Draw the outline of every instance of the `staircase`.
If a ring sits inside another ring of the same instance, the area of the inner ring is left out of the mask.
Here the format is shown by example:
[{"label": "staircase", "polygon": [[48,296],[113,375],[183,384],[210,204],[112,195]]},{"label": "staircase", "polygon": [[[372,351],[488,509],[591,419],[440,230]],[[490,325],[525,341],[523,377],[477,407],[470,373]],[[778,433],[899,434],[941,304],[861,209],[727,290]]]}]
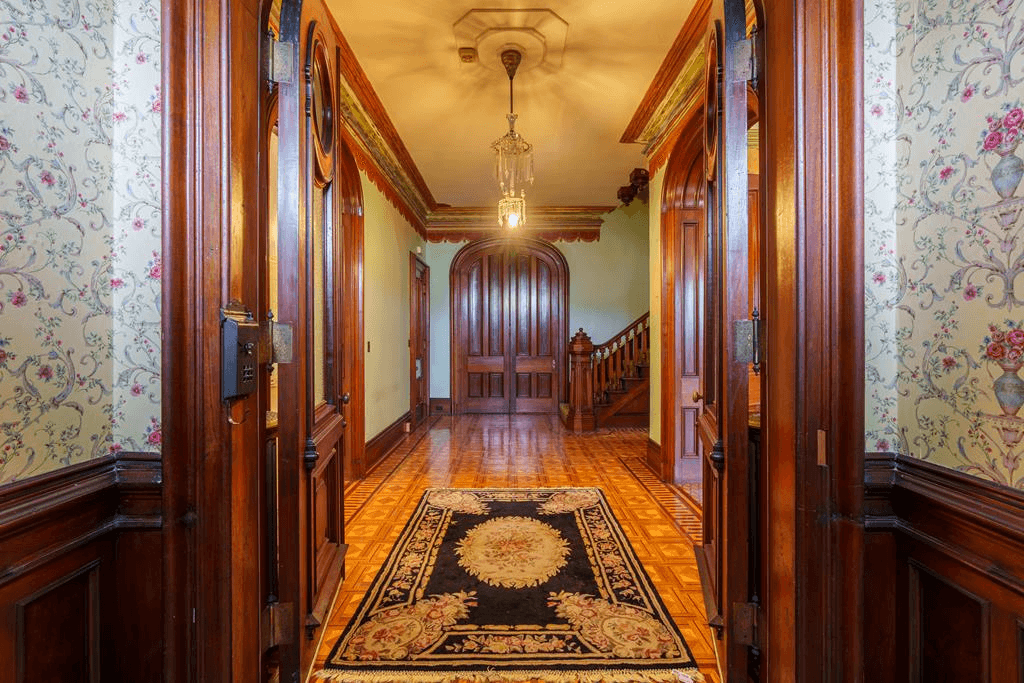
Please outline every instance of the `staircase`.
[{"label": "staircase", "polygon": [[578,433],[606,426],[616,427],[645,426],[649,425],[650,355],[650,313],[646,313],[603,344],[595,346],[581,328],[571,341],[569,349],[570,371],[569,403],[562,406],[562,419],[566,427]]}]

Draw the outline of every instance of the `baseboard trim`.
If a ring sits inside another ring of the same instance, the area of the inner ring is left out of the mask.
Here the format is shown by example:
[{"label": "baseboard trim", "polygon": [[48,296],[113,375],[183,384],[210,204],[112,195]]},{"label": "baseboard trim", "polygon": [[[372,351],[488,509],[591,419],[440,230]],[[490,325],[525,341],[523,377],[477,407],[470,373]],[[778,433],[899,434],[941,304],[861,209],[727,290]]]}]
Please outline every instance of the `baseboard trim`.
[{"label": "baseboard trim", "polygon": [[437,398],[430,398],[430,415],[451,415],[452,402],[450,397]]},{"label": "baseboard trim", "polygon": [[651,470],[658,476],[660,480],[665,481],[664,464],[662,460],[662,453],[661,444],[655,442],[649,437],[647,441],[646,458],[646,463]]},{"label": "baseboard trim", "polygon": [[365,444],[365,466],[367,473],[395,447],[400,443],[407,433],[405,425],[411,421],[411,414],[407,411],[394,422],[379,433]]}]

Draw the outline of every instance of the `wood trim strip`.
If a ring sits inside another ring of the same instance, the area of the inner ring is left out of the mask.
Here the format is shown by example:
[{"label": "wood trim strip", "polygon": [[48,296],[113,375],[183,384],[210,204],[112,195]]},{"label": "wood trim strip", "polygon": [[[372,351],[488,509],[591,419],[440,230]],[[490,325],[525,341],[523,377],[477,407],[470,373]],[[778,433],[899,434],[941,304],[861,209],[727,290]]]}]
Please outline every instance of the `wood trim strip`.
[{"label": "wood trim strip", "polygon": [[402,416],[371,439],[365,443],[365,452],[366,472],[371,469],[393,449],[401,442],[407,433],[404,425],[412,420],[410,414],[407,410]]}]

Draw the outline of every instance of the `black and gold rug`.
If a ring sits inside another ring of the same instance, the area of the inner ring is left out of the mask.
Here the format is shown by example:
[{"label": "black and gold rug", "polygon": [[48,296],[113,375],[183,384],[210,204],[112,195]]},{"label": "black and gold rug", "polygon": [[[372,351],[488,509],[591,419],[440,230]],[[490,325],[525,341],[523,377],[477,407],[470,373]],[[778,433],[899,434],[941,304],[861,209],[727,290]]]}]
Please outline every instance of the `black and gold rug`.
[{"label": "black and gold rug", "polygon": [[318,676],[348,683],[447,683],[453,681],[511,683],[538,679],[551,683],[703,682],[686,644],[613,515],[600,488],[565,488],[561,489],[430,489],[424,496]]}]

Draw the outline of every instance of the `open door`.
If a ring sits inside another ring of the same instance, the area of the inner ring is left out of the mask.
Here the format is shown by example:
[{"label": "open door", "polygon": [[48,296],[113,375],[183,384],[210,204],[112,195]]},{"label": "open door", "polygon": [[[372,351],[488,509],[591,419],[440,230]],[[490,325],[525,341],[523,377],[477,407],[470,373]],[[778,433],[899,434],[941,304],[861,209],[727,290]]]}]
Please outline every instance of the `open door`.
[{"label": "open door", "polygon": [[429,307],[430,293],[430,267],[414,253],[410,253],[410,413],[413,430],[428,417],[430,412],[429,404],[430,313]]},{"label": "open door", "polygon": [[260,590],[263,603],[260,637],[264,680],[296,681],[309,670],[330,604],[344,575],[344,468],[353,458],[352,440],[362,442],[362,376],[356,368],[361,347],[361,297],[362,209],[361,182],[354,157],[342,136],[337,115],[339,79],[338,39],[320,2],[283,2],[278,23],[270,22],[264,64],[268,67],[264,129],[264,201],[261,207],[262,254],[259,272],[263,293],[256,319],[272,330],[271,320],[291,329],[281,340],[292,362],[276,363],[278,338],[263,374],[265,403],[261,406],[262,517]]},{"label": "open door", "polygon": [[757,361],[758,322],[751,313],[758,304],[750,299],[759,288],[750,288],[747,122],[747,84],[754,79],[754,39],[747,39],[747,19],[743,0],[714,0],[706,45],[706,90],[704,125],[706,182],[705,197],[706,219],[705,332],[698,429],[704,452],[704,540],[696,550],[710,624],[715,628],[724,679],[733,682],[761,681],[760,645],[764,635],[758,631],[764,596],[760,588],[759,566],[761,517],[760,484],[757,450],[751,447],[749,389],[751,364]]}]

